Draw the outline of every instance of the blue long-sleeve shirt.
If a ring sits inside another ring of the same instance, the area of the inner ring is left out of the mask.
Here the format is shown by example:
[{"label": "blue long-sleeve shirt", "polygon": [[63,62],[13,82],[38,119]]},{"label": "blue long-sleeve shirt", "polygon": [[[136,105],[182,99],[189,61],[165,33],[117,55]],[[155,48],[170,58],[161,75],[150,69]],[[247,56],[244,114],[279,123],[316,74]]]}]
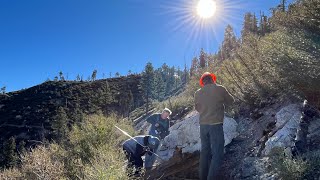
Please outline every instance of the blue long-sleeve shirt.
[{"label": "blue long-sleeve shirt", "polygon": [[[159,138],[160,139],[164,139],[169,133],[169,128],[170,124],[169,123],[169,119],[162,119],[160,113],[158,113],[151,115],[147,120],[147,122],[151,124],[151,127],[149,131],[149,135],[151,135]],[[157,126],[156,128],[156,124],[159,124],[158,128]]]}]

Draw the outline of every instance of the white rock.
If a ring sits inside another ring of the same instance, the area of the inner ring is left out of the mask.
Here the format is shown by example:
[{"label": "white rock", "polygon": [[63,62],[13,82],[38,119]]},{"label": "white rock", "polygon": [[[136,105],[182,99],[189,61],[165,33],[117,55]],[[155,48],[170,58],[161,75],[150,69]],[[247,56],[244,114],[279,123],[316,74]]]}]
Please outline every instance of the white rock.
[{"label": "white rock", "polygon": [[[201,144],[200,135],[199,114],[194,112],[189,113],[184,120],[170,127],[170,133],[164,140],[162,144],[159,148],[158,153],[161,157],[161,158],[165,160],[169,160],[173,155],[174,151],[178,148],[182,150],[182,153],[192,153],[196,151],[200,151]],[[231,118],[225,117],[224,122],[224,126],[225,145],[229,144],[232,140],[234,138],[239,134],[237,131],[237,122]]]},{"label": "white rock", "polygon": [[291,148],[294,144],[295,133],[296,133],[302,113],[301,112],[300,105],[298,104],[291,104],[281,109],[276,115],[276,128],[280,128],[279,129],[273,136],[269,138],[265,145],[266,145],[264,151],[262,152],[266,155],[268,155],[273,148],[278,147],[287,148]]},{"label": "white rock", "polygon": [[276,112],[276,127],[278,128],[282,126],[286,123],[293,123],[292,120],[299,120],[297,121],[298,123],[301,116],[301,111],[300,106],[302,105],[296,104],[291,104],[287,106],[282,108],[277,114]]}]

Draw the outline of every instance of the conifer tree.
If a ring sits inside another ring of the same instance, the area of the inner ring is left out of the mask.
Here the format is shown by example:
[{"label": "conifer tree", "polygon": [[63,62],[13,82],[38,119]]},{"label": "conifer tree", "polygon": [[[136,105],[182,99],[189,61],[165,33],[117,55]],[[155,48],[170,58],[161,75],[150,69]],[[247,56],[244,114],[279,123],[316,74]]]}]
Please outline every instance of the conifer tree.
[{"label": "conifer tree", "polygon": [[250,13],[246,13],[244,17],[244,21],[242,31],[241,30],[242,37],[244,37],[248,35],[251,31],[252,25],[252,20],[253,22],[252,18],[252,14]]},{"label": "conifer tree", "polygon": [[148,62],[146,65],[144,70],[142,74],[142,86],[144,93],[144,98],[146,102],[146,114],[148,113],[149,109],[149,101],[152,95],[152,94],[154,87],[154,69],[152,63]]},{"label": "conifer tree", "polygon": [[224,37],[224,41],[223,39],[222,45],[219,50],[218,53],[218,62],[220,62],[227,59],[231,58],[234,53],[234,52],[239,45],[238,44],[235,34],[231,25],[228,25],[225,30]]},{"label": "conifer tree", "polygon": [[160,101],[162,100],[165,94],[165,86],[164,82],[162,78],[162,76],[160,72],[158,72],[155,74],[154,83],[155,87],[154,92],[155,99],[159,100]]},{"label": "conifer tree", "polygon": [[6,92],[6,86],[3,86],[0,90],[0,92],[1,94],[5,94]]},{"label": "conifer tree", "polygon": [[66,113],[66,112],[63,107],[59,107],[56,114],[53,119],[52,124],[53,133],[56,138],[58,142],[62,142],[66,136],[68,131],[67,126],[69,119],[68,121],[68,117]]},{"label": "conifer tree", "polygon": [[206,53],[205,53],[203,48],[201,48],[200,53],[199,59],[200,63],[199,61],[200,64],[199,64],[201,68],[205,68],[207,66]]},{"label": "conifer tree", "polygon": [[76,78],[76,81],[80,81],[80,78],[81,80],[79,73]]},{"label": "conifer tree", "polygon": [[182,83],[184,84],[188,83],[189,79],[189,75],[188,68],[186,64],[186,62],[184,66],[183,76]]},{"label": "conifer tree", "polygon": [[2,153],[3,155],[3,159],[1,163],[1,165],[2,167],[11,168],[17,165],[18,159],[18,157],[16,151],[16,141],[14,137],[10,137],[8,140],[3,143]]},{"label": "conifer tree", "polygon": [[95,81],[97,76],[97,70],[94,70],[91,76],[92,81]]},{"label": "conifer tree", "polygon": [[257,25],[258,21],[256,15],[254,14],[252,18],[252,23],[251,32],[255,34],[259,33],[258,32],[258,26]]},{"label": "conifer tree", "polygon": [[60,71],[59,74],[60,81],[65,81],[65,79],[62,71]]},{"label": "conifer tree", "polygon": [[191,67],[190,70],[190,77],[192,77],[197,74],[198,74],[199,60],[198,61],[197,57],[194,57],[192,61]]}]

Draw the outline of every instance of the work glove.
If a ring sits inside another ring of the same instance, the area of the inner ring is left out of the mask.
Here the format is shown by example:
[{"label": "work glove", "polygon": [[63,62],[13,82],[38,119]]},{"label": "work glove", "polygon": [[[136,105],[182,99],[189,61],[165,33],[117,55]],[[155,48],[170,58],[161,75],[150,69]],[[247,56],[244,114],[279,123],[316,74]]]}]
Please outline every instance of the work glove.
[{"label": "work glove", "polygon": [[148,146],[144,146],[146,147],[143,147],[143,150],[146,152],[150,152],[150,148]]}]

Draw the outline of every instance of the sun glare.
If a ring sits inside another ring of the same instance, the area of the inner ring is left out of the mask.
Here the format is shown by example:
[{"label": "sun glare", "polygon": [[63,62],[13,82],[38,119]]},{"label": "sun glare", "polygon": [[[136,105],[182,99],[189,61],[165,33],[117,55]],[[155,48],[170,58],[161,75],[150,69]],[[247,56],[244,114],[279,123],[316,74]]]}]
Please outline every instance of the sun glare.
[{"label": "sun glare", "polygon": [[[161,7],[161,11],[159,11],[159,14],[169,16],[170,18],[165,25],[166,27],[166,31],[170,31],[172,34],[179,33],[180,38],[182,34],[185,38],[184,41],[186,42],[184,48],[186,53],[189,54],[195,53],[194,49],[199,48],[199,46],[206,48],[204,49],[213,48],[214,43],[220,43],[223,31],[227,24],[235,24],[239,25],[242,24],[243,18],[241,14],[243,13],[243,8],[247,5],[245,5],[243,0],[181,0],[176,0],[172,1],[162,1]],[[175,40],[171,38],[168,41],[169,46]]]},{"label": "sun glare", "polygon": [[197,13],[200,17],[205,19],[208,18],[212,17],[215,14],[216,10],[216,2],[212,0],[199,0],[199,1],[196,8],[197,12]]}]

